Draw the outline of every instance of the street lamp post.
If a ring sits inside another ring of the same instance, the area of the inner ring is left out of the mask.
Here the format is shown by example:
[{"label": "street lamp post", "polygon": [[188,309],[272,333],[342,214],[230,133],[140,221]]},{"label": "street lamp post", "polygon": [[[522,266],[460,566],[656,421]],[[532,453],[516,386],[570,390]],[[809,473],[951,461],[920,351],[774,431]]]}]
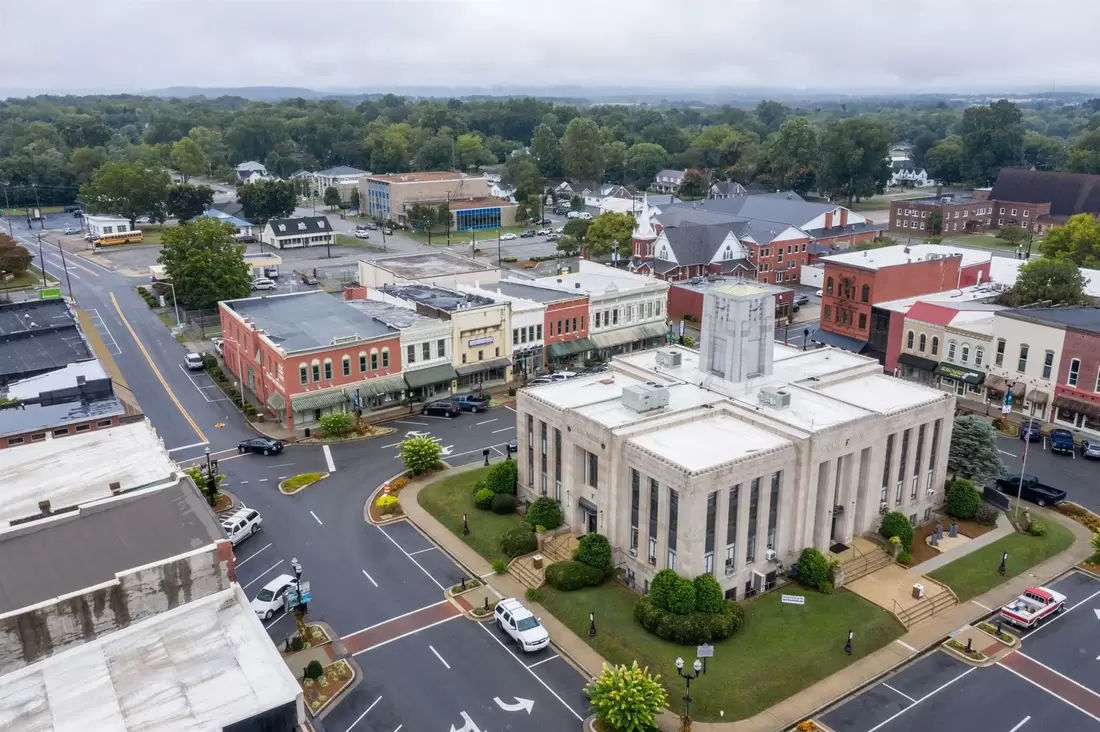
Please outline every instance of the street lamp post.
[{"label": "street lamp post", "polygon": [[304,642],[306,638],[306,630],[304,620],[307,610],[307,606],[302,600],[301,581],[302,571],[302,567],[299,561],[296,557],[292,557],[291,563],[291,567],[295,577],[295,586],[297,601],[295,608],[295,612],[299,636]]},{"label": "street lamp post", "polygon": [[681,732],[691,732],[690,706],[692,699],[690,692],[690,685],[692,680],[697,679],[702,670],[702,662],[697,658],[692,665],[693,673],[683,671],[684,663],[683,658],[677,657],[675,663],[678,675],[686,681],[686,690],[683,700],[685,705],[683,714],[681,718]]},{"label": "street lamp post", "polygon": [[176,294],[173,282],[165,281],[161,283],[170,286],[172,294],[177,326],[182,325]]},{"label": "street lamp post", "polygon": [[[1027,431],[1024,436],[1024,449],[1022,457],[1021,470],[1015,505],[1015,511],[1018,515],[1022,491],[1030,441],[1030,430],[1035,414],[1034,389],[1033,390],[1032,397],[1027,424],[1025,428]],[[1012,388],[1015,383],[1009,385],[1007,394],[1010,394]],[[1026,398],[1026,384],[1024,392]]]}]

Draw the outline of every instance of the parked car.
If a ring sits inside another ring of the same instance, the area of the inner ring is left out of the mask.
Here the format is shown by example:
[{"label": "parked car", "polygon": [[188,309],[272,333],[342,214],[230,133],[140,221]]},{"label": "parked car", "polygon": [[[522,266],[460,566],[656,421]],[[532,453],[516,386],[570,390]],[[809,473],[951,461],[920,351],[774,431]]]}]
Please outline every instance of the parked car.
[{"label": "parked car", "polygon": [[461,413],[461,409],[452,401],[443,400],[432,402],[424,405],[421,410],[421,414],[427,415],[442,416],[452,418],[457,416]]},{"label": "parked car", "polygon": [[488,397],[473,395],[459,395],[451,398],[451,400],[457,406],[464,411],[477,412],[485,411],[489,408],[490,400]]},{"label": "parked car", "polygon": [[501,235],[500,238],[503,241],[508,241],[517,239],[519,237],[514,233],[510,232]]},{"label": "parked car", "polygon": [[257,616],[264,620],[270,619],[284,604],[284,597],[288,590],[295,586],[295,578],[287,574],[281,574],[264,586],[250,604]]},{"label": "parked car", "polygon": [[564,233],[564,227],[560,226],[553,228],[554,233],[560,234]]},{"label": "parked car", "polygon": [[253,291],[264,290],[272,290],[277,289],[277,285],[273,280],[266,278],[255,278],[252,283],[251,288]]},{"label": "parked car", "polygon": [[551,384],[556,382],[548,376],[540,376],[533,379],[527,383],[527,387]]},{"label": "parked car", "polygon": [[1050,451],[1057,453],[1073,455],[1075,451],[1075,445],[1073,435],[1069,430],[1063,429],[1055,429],[1050,432]]},{"label": "parked car", "polygon": [[382,233],[385,235],[391,235],[393,234],[393,230],[391,227],[387,226],[382,229]]},{"label": "parked car", "polygon": [[581,220],[590,220],[593,218],[592,214],[586,211],[578,212],[577,218]]},{"label": "parked car", "polygon": [[1039,442],[1042,438],[1040,429],[1042,423],[1037,420],[1028,420],[1020,425],[1020,439],[1025,439],[1031,442]]},{"label": "parked car", "polygon": [[576,372],[568,371],[558,371],[548,375],[552,381],[562,381],[574,378],[578,375]]},{"label": "parked car", "polygon": [[364,223],[363,228],[370,231],[374,231],[378,229],[378,227],[374,222],[369,222],[365,224]]},{"label": "parked car", "polygon": [[570,211],[566,214],[568,219],[579,219],[582,212],[578,211]]},{"label": "parked car", "polygon": [[535,231],[536,235],[545,236],[553,233],[551,229],[547,228],[542,228]]},{"label": "parked car", "polygon": [[149,224],[153,223],[151,217],[147,216],[140,216],[135,219],[135,223],[140,224]]},{"label": "parked car", "polygon": [[1100,440],[1094,440],[1086,439],[1081,442],[1082,455],[1084,458],[1093,459],[1100,459]]},{"label": "parked car", "polygon": [[559,235],[555,233],[551,232],[544,237],[547,242],[557,241],[559,239]]},{"label": "parked car", "polygon": [[607,364],[596,364],[585,369],[582,373],[585,374],[594,374],[607,372],[609,368]]},{"label": "parked car", "polygon": [[821,297],[823,296],[823,290],[820,289],[815,292],[815,295],[820,298]]},{"label": "parked car", "polygon": [[801,306],[809,303],[809,296],[804,294],[795,295],[793,302],[795,306]]},{"label": "parked car", "polygon": [[218,337],[211,338],[214,348],[217,355],[222,356],[224,351],[224,343],[223,339]]},{"label": "parked car", "polygon": [[319,279],[311,274],[302,272],[299,276],[302,283],[308,285],[319,285]]},{"label": "parked car", "polygon": [[541,650],[549,644],[549,635],[538,619],[521,602],[514,598],[505,598],[497,603],[494,610],[494,616],[497,626],[502,632],[513,640],[521,651],[529,652]]},{"label": "parked car", "polygon": [[93,240],[93,236],[91,232],[90,231],[84,233],[83,238],[85,241],[89,241],[89,242]]},{"label": "parked car", "polygon": [[1005,621],[1022,628],[1031,628],[1042,621],[1062,612],[1064,608],[1066,596],[1049,588],[1036,586],[1027,588],[1024,593],[1002,608],[1000,617]]},{"label": "parked car", "polygon": [[354,234],[355,238],[360,239],[369,239],[370,237],[369,232],[364,229],[357,229]]},{"label": "parked car", "polygon": [[76,218],[82,218],[84,214],[82,210],[80,209],[76,209],[76,210],[72,212],[73,217]]},{"label": "parked car", "polygon": [[63,230],[64,235],[75,235],[80,233],[80,229],[73,227],[65,227],[64,232]]},{"label": "parked car", "polygon": [[1018,491],[1021,498],[1032,502],[1040,506],[1055,505],[1064,501],[1067,496],[1066,491],[1041,483],[1034,475],[1023,474],[1021,483],[1021,474],[1006,474],[997,479],[996,486],[1000,491],[1014,497]]},{"label": "parked car", "polygon": [[242,505],[240,508],[222,517],[220,523],[228,538],[234,546],[260,530],[262,522],[262,518],[258,511]]},{"label": "parked car", "polygon": [[527,230],[520,234],[520,238],[533,238],[536,234],[535,230],[531,229]]},{"label": "parked car", "polygon": [[241,441],[238,445],[238,451],[240,454],[247,453],[255,453],[265,455],[278,454],[282,452],[284,445],[280,440],[267,437],[256,437]]},{"label": "parked car", "polygon": [[550,219],[546,218],[543,218],[537,222],[535,222],[543,226],[548,226],[553,223]]},{"label": "parked car", "polygon": [[203,358],[199,353],[190,352],[185,355],[184,360],[184,364],[187,369],[191,371],[200,371],[204,369],[204,363]]}]

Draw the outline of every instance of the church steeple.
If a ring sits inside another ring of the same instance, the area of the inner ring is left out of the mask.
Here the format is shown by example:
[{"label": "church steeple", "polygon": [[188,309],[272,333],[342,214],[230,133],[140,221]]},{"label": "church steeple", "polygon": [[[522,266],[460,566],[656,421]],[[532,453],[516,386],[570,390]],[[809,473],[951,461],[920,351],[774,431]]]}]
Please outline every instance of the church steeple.
[{"label": "church steeple", "polygon": [[652,224],[652,211],[648,205],[648,196],[644,193],[642,207],[636,219],[633,236],[634,242],[653,242],[658,236]]}]

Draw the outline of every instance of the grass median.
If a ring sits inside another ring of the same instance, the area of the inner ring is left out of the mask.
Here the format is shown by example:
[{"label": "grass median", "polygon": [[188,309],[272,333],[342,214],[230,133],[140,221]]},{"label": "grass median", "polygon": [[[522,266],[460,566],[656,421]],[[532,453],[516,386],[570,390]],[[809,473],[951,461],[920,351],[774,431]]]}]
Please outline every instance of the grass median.
[{"label": "grass median", "polygon": [[[707,661],[707,673],[692,684],[692,714],[699,721],[737,720],[748,718],[822,679],[901,636],[903,629],[890,614],[845,589],[830,595],[788,589],[806,597],[805,606],[781,604],[781,593],[773,592],[743,603],[746,613],[745,627],[731,638],[715,644],[714,657]],[[670,709],[680,712],[685,684],[676,676],[675,659],[681,656],[689,666],[695,657],[695,648],[664,641],[644,630],[632,617],[638,595],[621,584],[610,582],[598,587],[564,593],[544,585],[539,591],[541,604],[609,662],[628,665],[634,660],[660,675],[669,695]],[[851,657],[843,652],[849,629],[856,633]],[[588,636],[589,615],[594,610],[598,634]]]},{"label": "grass median", "polygon": [[[976,550],[929,573],[930,577],[951,587],[961,602],[967,601],[1022,573],[1043,561],[1060,553],[1072,545],[1074,541],[1073,532],[1055,521],[1042,518],[1048,530],[1044,536],[1034,536],[1022,533],[1013,533]],[[1004,552],[1008,554],[1005,576],[1000,575],[997,570]]]},{"label": "grass median", "polygon": [[[489,468],[480,468],[475,470],[454,474],[430,484],[419,491],[418,503],[456,536],[491,563],[497,560],[509,561],[509,557],[500,551],[500,540],[503,535],[522,522],[522,517],[515,513],[501,515],[477,508],[473,500],[474,486],[485,478]],[[469,535],[463,535],[462,513],[466,513],[470,531]]]}]

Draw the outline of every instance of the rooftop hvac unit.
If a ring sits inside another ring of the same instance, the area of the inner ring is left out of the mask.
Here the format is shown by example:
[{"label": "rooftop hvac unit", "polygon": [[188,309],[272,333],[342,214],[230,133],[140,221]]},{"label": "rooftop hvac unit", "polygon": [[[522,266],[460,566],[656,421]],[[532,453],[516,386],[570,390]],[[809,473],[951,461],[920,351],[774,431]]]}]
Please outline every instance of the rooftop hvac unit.
[{"label": "rooftop hvac unit", "polygon": [[680,368],[682,361],[682,355],[679,351],[671,350],[658,350],[656,354],[656,363],[658,367],[669,368]]},{"label": "rooftop hvac unit", "polygon": [[789,392],[781,388],[771,387],[763,387],[758,394],[758,400],[762,405],[778,409],[789,407],[791,402],[791,397]]},{"label": "rooftop hvac unit", "polygon": [[669,402],[668,388],[654,382],[641,383],[625,387],[622,392],[622,401],[624,406],[636,412],[645,412],[667,406]]}]

